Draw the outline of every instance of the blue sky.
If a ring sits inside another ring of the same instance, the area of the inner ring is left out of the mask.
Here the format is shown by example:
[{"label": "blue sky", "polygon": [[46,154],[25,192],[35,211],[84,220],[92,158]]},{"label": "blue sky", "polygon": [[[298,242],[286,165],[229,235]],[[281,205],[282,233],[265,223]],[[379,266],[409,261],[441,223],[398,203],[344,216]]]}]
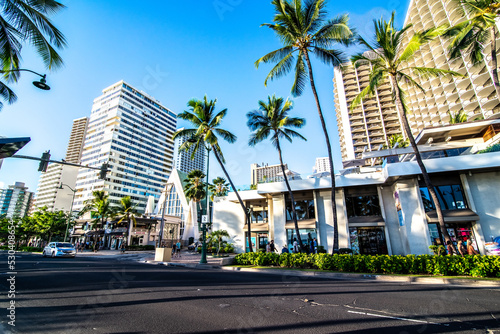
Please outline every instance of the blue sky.
[{"label": "blue sky", "polygon": [[[46,74],[51,91],[39,91],[30,83],[38,78],[30,73],[24,73],[18,83],[10,86],[18,94],[18,102],[12,105],[5,105],[0,114],[0,135],[8,137],[31,137],[31,141],[18,154],[40,157],[45,150],[51,150],[52,158],[58,160],[64,158],[73,119],[89,116],[93,99],[100,95],[103,89],[122,79],[153,96],[175,113],[185,110],[187,101],[192,98],[202,98],[205,94],[211,99],[218,99],[218,110],[228,107],[228,114],[222,126],[239,137],[235,144],[221,144],[227,163],[227,168],[236,185],[250,184],[250,163],[278,163],[277,153],[267,141],[251,149],[247,144],[250,132],[246,126],[246,113],[257,108],[259,100],[265,100],[270,94],[289,98],[293,75],[271,82],[265,88],[264,81],[271,67],[264,64],[257,70],[253,63],[263,55],[280,47],[279,41],[271,30],[259,25],[272,22],[273,10],[269,0],[207,0],[189,1],[153,0],[140,2],[127,0],[86,0],[82,1],[63,1],[68,7],[52,18],[55,24],[66,36],[69,46],[61,52],[65,66],[49,73],[29,47],[24,47],[22,67]],[[300,132],[308,139],[306,143],[296,139],[293,144],[284,143],[284,159],[291,169],[305,175],[310,174],[316,157],[328,156],[313,97],[308,86],[305,93],[294,101],[293,115],[306,118],[307,124]],[[408,4],[408,0],[372,1],[330,1],[328,7],[331,16],[350,13],[351,23],[362,36],[370,38],[372,34],[372,19],[389,16],[396,9],[398,24],[402,25]],[[320,99],[330,133],[336,169],[342,168],[333,98],[333,69],[319,62],[313,62],[313,69]],[[37,161],[6,158],[0,170],[0,188],[18,181],[24,183],[34,192],[40,175]],[[212,155],[210,178],[223,175]],[[189,125],[179,119],[178,127]],[[347,50],[348,54],[356,52],[356,48]]]}]

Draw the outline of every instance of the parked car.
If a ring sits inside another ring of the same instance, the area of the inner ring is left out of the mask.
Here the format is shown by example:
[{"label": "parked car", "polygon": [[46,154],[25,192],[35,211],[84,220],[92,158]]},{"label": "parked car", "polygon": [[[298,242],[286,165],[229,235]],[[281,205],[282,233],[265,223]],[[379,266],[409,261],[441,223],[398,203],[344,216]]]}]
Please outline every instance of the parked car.
[{"label": "parked car", "polygon": [[76,250],[74,245],[70,243],[58,242],[50,242],[44,249],[42,253],[43,257],[49,256],[54,257],[75,257],[76,255]]},{"label": "parked car", "polygon": [[195,249],[200,248],[202,244],[201,242],[197,241],[189,245],[188,246],[188,250],[191,251],[195,251]]}]

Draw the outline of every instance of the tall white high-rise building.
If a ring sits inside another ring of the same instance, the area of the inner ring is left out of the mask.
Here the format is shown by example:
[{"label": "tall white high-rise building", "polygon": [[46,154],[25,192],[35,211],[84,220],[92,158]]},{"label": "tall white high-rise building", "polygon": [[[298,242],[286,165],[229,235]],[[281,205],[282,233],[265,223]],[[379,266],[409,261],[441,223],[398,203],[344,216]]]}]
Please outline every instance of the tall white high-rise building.
[{"label": "tall white high-rise building", "polygon": [[23,182],[15,182],[15,184],[9,186],[5,189],[0,189],[0,217],[13,218],[22,218],[28,214],[33,196],[33,192],[28,191],[28,189]]},{"label": "tall white high-rise building", "polygon": [[104,181],[99,178],[99,171],[81,168],[78,175],[76,185],[77,192],[74,204],[75,211],[83,208],[85,201],[93,198],[92,191],[101,190],[108,192],[111,203],[117,204],[124,196],[129,196],[136,205],[139,212],[145,212],[148,196],[153,196],[157,201],[173,167],[173,158],[174,144],[171,138],[176,128],[176,115],[165,107],[156,99],[124,82],[120,81],[104,89],[102,95],[95,99],[93,105],[84,144],[81,163],[93,167],[99,168],[105,163],[109,163],[109,170]]},{"label": "tall white high-rise building", "polygon": [[[259,183],[274,182],[279,182],[284,180],[282,170],[280,164],[272,165],[262,163],[261,165],[255,163],[251,165],[251,185],[255,185]],[[287,164],[284,164],[285,173],[288,169]]]},{"label": "tall white high-rise building", "polygon": [[[469,121],[481,118],[487,118],[500,112],[500,101],[494,89],[491,73],[490,43],[485,44],[485,60],[474,67],[465,56],[451,63],[448,57],[449,39],[438,38],[418,51],[408,65],[414,67],[431,67],[455,71],[463,74],[463,78],[447,76],[436,78],[417,77],[416,81],[424,88],[425,92],[413,87],[404,87],[407,93],[406,100],[410,110],[407,116],[414,137],[425,128],[449,124],[450,116],[462,110],[467,114]],[[345,64],[340,68],[334,68],[334,85],[335,103],[342,156],[344,161],[360,159],[363,152],[376,151],[387,145],[390,136],[399,134],[406,138],[398,114],[392,101],[390,84],[386,82],[377,88],[374,96],[363,100],[359,107],[350,112],[350,105],[355,96],[367,86],[371,65],[363,65],[355,68],[350,64]],[[415,32],[443,25],[453,25],[465,19],[453,0],[411,0],[404,25],[413,24],[402,43],[406,44]],[[500,37],[496,43],[500,43]]]},{"label": "tall white high-rise building", "polygon": [[319,158],[316,158],[315,167],[314,165],[313,171],[316,173],[330,172],[330,165],[329,158],[327,157],[323,157]]},{"label": "tall white high-rise building", "polygon": [[[42,172],[40,178],[36,193],[36,201],[33,209],[40,208],[46,206],[51,211],[56,211],[60,210],[67,211],[71,211],[72,202],[74,193],[71,189],[75,190],[76,179],[78,174],[78,168],[73,166],[51,163],[48,167],[46,172]],[[79,164],[81,157],[85,135],[88,123],[88,117],[84,117],[74,120],[67,148],[65,162]],[[62,190],[59,186],[64,183]]]},{"label": "tall white high-rise building", "polygon": [[[193,159],[192,160],[192,155],[194,147],[192,147],[187,151],[179,151],[179,147],[190,138],[185,135],[176,137],[174,145],[174,151],[175,169],[179,170],[185,173],[188,173],[193,170],[196,169],[200,170],[206,173],[205,168],[205,160],[206,150],[204,147],[200,147],[200,149],[195,152]],[[183,130],[184,128],[178,129]]]}]

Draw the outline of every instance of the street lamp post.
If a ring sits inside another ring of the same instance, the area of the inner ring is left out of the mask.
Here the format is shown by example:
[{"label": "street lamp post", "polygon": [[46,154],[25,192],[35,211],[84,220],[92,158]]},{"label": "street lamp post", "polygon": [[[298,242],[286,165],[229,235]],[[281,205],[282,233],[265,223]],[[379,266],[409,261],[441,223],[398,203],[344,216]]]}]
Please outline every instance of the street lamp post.
[{"label": "street lamp post", "polygon": [[73,193],[72,201],[71,202],[70,213],[68,219],[65,233],[64,242],[68,241],[67,240],[67,236],[69,227],[70,220],[72,216],[72,212],[75,195],[77,190],[74,189],[67,185],[63,183],[61,183],[59,187],[59,189],[63,189],[63,185],[70,189]]},{"label": "street lamp post", "polygon": [[46,74],[43,74],[43,75],[31,70],[27,69],[14,69],[12,70],[0,70],[0,73],[20,72],[23,71],[29,72],[37,75],[41,77],[40,81],[33,81],[33,85],[38,88],[44,90],[50,90],[50,86],[46,84]]},{"label": "street lamp post", "polygon": [[[204,146],[207,152],[207,162],[206,185],[206,197],[207,207],[206,211],[209,225],[211,223],[210,206],[208,186],[209,186],[209,157],[211,148],[204,143]],[[206,254],[207,252],[206,237],[207,227],[207,223],[202,223],[202,250],[201,255],[200,264],[206,264],[207,262]]]}]

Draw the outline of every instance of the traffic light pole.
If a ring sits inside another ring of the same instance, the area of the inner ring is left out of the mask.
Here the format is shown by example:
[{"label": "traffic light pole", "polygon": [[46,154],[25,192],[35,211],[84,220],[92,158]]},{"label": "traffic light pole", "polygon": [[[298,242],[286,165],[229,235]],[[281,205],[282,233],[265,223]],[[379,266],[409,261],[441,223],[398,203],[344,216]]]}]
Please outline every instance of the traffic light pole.
[{"label": "traffic light pole", "polygon": [[[43,155],[42,158],[33,157],[21,155],[14,155],[9,158],[18,158],[23,159],[34,160],[47,163],[53,163],[72,166],[82,168],[92,169],[94,170],[105,171],[105,172],[109,171],[109,166],[106,162],[100,167],[92,167],[85,165],[83,165],[61,161],[46,159],[45,160]],[[102,174],[102,172],[100,176],[104,176]],[[46,171],[46,167],[45,170],[41,170]]]}]

